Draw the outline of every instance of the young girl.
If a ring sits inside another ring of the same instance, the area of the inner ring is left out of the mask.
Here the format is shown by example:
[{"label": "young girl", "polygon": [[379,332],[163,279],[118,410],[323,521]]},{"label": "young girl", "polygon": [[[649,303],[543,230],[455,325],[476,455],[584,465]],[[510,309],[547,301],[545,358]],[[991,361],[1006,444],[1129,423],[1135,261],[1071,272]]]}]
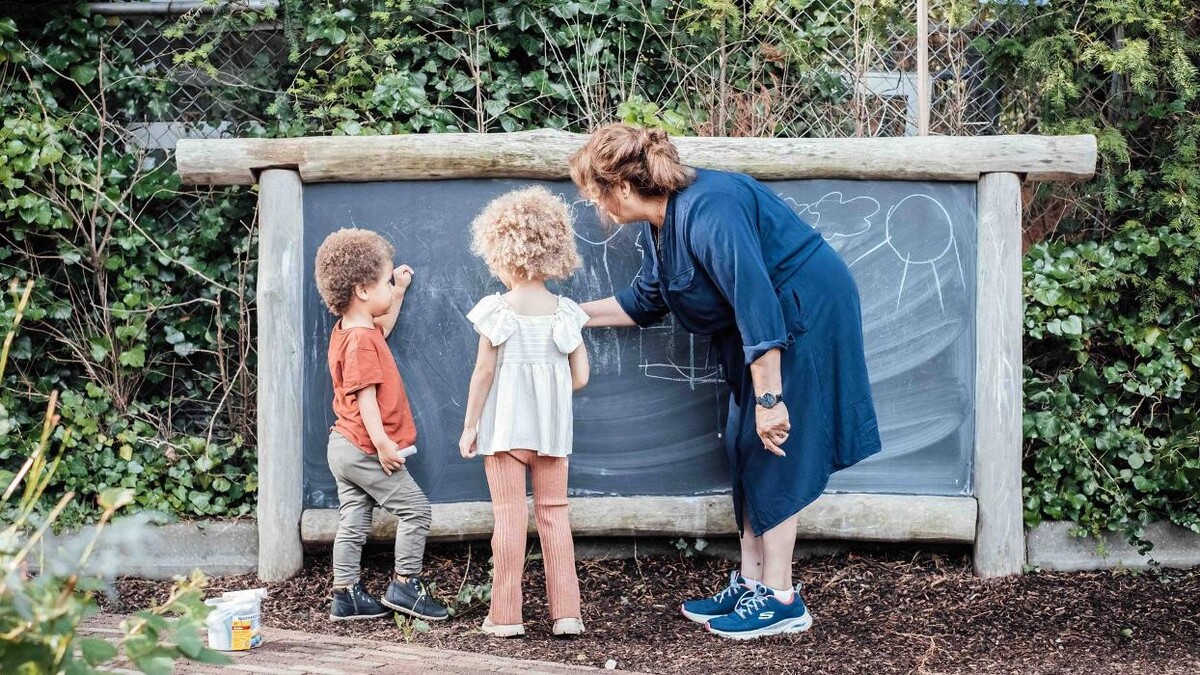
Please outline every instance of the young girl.
[{"label": "young girl", "polygon": [[586,386],[589,368],[581,330],[589,317],[573,300],[552,294],[545,286],[546,279],[566,279],[580,266],[567,205],[543,187],[531,187],[499,196],[472,222],[472,249],[510,291],[483,298],[466,316],[480,335],[476,365],[471,381],[460,451],[464,459],[482,454],[496,521],[492,541],[494,572],[490,611],[480,628],[497,637],[523,636],[521,589],[527,528],[526,471],[531,470],[535,516],[545,564],[553,635],[575,636],[584,632],[567,499],[568,458],[573,441],[572,392]]}]

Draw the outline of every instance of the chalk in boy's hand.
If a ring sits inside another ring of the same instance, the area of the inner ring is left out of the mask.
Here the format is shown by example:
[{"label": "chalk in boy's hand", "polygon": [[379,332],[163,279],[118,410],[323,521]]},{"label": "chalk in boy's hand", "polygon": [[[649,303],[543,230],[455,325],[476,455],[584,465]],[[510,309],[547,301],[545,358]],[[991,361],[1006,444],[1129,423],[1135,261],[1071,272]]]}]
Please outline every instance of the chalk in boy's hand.
[{"label": "chalk in boy's hand", "polygon": [[414,271],[408,264],[401,264],[392,271],[394,288],[402,292],[406,290],[411,283]]}]

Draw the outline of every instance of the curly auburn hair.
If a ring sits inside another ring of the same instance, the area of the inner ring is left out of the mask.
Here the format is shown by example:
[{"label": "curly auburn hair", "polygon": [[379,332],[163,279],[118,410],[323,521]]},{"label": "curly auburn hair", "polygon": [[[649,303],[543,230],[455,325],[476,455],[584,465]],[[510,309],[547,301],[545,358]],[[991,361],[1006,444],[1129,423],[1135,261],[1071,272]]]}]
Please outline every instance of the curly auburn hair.
[{"label": "curly auburn hair", "polygon": [[676,149],[666,132],[660,129],[645,129],[618,122],[608,124],[593,132],[586,144],[573,154],[569,159],[571,177],[583,196],[594,201],[608,194],[623,182],[628,182],[634,191],[645,197],[672,194],[691,184],[696,176],[695,170],[681,163]]},{"label": "curly auburn hair", "polygon": [[340,316],[348,310],[357,285],[369,286],[378,280],[382,269],[391,266],[395,248],[376,232],[353,228],[343,228],[327,236],[316,253],[315,276],[320,295],[331,313]]},{"label": "curly auburn hair", "polygon": [[566,279],[582,265],[575,242],[570,209],[564,201],[542,186],[532,186],[504,194],[490,202],[472,222],[472,252],[482,258],[494,275],[505,272],[519,279]]}]

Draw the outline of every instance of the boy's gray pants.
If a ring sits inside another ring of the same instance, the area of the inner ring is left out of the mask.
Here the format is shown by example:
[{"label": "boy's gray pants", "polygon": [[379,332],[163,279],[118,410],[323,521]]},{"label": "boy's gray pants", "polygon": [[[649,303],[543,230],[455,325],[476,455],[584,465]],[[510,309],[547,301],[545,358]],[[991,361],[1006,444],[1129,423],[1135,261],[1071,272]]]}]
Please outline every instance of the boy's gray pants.
[{"label": "boy's gray pants", "polygon": [[340,503],[338,528],[333,549],[334,587],[346,587],[354,585],[360,580],[361,554],[371,528],[373,507],[377,505],[398,517],[395,545],[395,573],[406,576],[417,575],[421,572],[426,540],[431,521],[431,509],[426,497],[405,467],[395,471],[389,476],[384,472],[376,456],[365,453],[339,433],[330,432],[327,452],[329,465],[337,484]]}]

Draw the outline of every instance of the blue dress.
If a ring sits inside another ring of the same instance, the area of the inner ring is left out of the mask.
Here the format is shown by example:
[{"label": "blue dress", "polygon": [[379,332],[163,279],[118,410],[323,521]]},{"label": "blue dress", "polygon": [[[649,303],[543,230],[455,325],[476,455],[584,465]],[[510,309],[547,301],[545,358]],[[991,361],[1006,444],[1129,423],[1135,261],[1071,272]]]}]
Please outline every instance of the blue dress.
[{"label": "blue dress", "polygon": [[[711,336],[731,389],[725,439],[739,532],[745,514],[755,535],[760,535],[806,507],[822,493],[831,474],[880,451],[881,445],[865,360],[859,293],[851,274],[839,255],[774,192],[747,175],[698,169],[694,183],[670,196],[658,242],[646,223],[642,238],[644,257],[639,277],[614,297],[626,313],[641,326],[652,325],[670,311],[688,332]],[[766,450],[756,431],[754,388],[748,365],[773,348],[782,348],[781,371],[784,402],[789,410],[791,429],[782,459]]]}]

